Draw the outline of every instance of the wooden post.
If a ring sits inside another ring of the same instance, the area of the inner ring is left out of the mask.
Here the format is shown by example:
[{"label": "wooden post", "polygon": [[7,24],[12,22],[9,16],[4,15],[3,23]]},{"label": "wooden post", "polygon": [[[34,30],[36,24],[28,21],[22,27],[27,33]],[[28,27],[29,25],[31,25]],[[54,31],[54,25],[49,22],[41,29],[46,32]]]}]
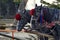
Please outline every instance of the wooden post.
[{"label": "wooden post", "polygon": [[12,40],[14,40],[14,32],[12,30]]}]

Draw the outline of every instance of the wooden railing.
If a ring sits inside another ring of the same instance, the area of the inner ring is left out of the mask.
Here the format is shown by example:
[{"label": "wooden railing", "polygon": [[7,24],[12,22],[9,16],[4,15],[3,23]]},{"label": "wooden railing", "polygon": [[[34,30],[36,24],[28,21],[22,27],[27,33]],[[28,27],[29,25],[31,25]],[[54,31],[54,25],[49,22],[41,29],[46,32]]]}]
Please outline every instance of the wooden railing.
[{"label": "wooden railing", "polygon": [[7,27],[16,26],[17,25],[17,21],[14,19],[0,19],[0,27],[3,26],[3,27]]},{"label": "wooden railing", "polygon": [[[54,37],[50,35],[42,33],[35,31],[28,31],[25,33],[30,33],[38,35],[40,39],[42,36],[42,38],[47,37],[48,39],[49,40],[54,40]],[[3,34],[0,33],[0,35],[8,37],[13,39],[11,40],[17,39],[19,38],[14,37],[14,33],[18,31],[16,30],[0,30],[0,32],[12,32],[12,36],[10,36]]]},{"label": "wooden railing", "polygon": [[13,39],[11,40],[17,39],[19,38],[14,37],[14,32],[18,32],[15,30],[0,30],[0,32],[12,32],[12,35],[11,33],[12,36],[10,36],[0,33],[1,37],[2,36],[8,37]]},{"label": "wooden railing", "polygon": [[[35,31],[28,31],[28,33],[31,33],[39,35],[38,36],[43,38],[46,37],[49,39],[47,40],[54,40],[54,37],[50,35],[42,33]],[[44,38],[44,40],[45,40],[45,39]]]}]

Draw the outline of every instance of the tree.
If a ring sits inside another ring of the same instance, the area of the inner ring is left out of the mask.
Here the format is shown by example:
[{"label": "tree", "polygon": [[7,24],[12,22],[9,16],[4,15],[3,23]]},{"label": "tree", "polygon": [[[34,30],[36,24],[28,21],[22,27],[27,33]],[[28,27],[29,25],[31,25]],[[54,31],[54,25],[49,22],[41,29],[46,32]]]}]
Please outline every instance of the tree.
[{"label": "tree", "polygon": [[51,4],[47,2],[43,1],[41,2],[44,4],[49,6],[47,7],[54,8],[60,9],[60,0],[56,0],[56,3],[55,1]]},{"label": "tree", "polygon": [[60,2],[60,0],[56,0],[59,2]]}]

